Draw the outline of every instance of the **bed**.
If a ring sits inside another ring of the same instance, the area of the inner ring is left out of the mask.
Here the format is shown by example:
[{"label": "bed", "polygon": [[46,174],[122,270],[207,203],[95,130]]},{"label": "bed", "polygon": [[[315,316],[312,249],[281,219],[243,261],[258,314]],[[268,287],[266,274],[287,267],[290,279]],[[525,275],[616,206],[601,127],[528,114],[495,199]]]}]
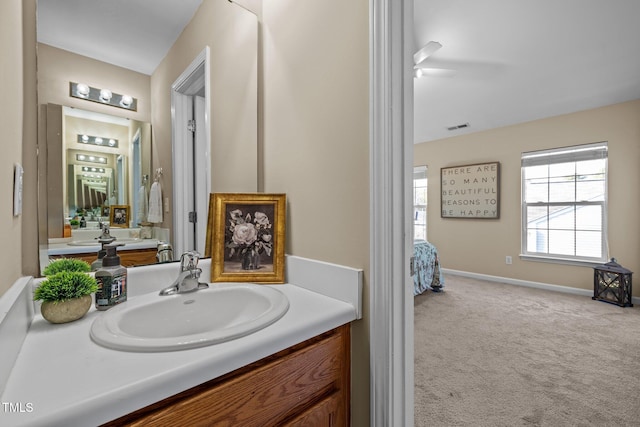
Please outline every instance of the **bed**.
[{"label": "bed", "polygon": [[414,262],[413,266],[414,272],[413,278],[414,282],[414,296],[421,294],[428,290],[435,292],[441,292],[445,283],[441,274],[437,250],[434,245],[424,240],[416,240],[414,243]]}]

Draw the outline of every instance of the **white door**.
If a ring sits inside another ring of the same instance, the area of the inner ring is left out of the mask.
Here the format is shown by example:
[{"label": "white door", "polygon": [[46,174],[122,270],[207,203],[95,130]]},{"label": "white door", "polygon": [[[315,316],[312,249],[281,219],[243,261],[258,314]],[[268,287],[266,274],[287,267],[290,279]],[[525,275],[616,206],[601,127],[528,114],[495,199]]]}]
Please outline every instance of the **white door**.
[{"label": "white door", "polygon": [[209,79],[209,52],[207,47],[181,75],[172,86],[173,170],[173,206],[174,258],[178,259],[184,251],[195,250],[204,255],[208,207],[208,199],[211,187],[210,158],[210,128],[208,120],[208,88],[206,83]]},{"label": "white door", "polygon": [[209,165],[210,151],[207,139],[205,133],[206,101],[204,97],[196,96],[194,99],[194,119],[196,124],[194,135],[194,207],[196,222],[194,225],[194,247],[200,254],[204,255],[205,251],[205,245],[210,185],[210,180],[208,171]]}]

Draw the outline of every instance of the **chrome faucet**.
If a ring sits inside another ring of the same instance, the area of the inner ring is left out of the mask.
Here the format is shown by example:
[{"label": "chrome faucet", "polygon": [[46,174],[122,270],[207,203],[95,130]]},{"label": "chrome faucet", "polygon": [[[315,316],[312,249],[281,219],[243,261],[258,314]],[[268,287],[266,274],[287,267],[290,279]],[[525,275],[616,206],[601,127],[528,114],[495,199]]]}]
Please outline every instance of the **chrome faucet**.
[{"label": "chrome faucet", "polygon": [[160,291],[160,295],[172,295],[178,293],[185,293],[208,288],[208,284],[199,282],[199,278],[202,271],[197,265],[199,261],[200,255],[198,252],[192,251],[182,253],[180,260],[180,271],[178,276],[172,285]]},{"label": "chrome faucet", "polygon": [[100,222],[101,235],[98,237],[94,239],[98,240],[101,243],[105,243],[107,244],[112,242],[116,240],[115,236],[110,235],[109,225],[108,224],[104,224]]}]

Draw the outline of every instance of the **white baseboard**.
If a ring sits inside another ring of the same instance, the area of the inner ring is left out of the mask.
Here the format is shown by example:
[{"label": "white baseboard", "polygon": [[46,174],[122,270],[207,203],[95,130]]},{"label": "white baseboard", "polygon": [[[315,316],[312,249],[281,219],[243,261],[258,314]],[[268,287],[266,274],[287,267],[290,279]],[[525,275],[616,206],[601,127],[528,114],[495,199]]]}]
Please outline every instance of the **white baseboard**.
[{"label": "white baseboard", "polygon": [[[464,271],[442,268],[441,271],[445,274],[449,274],[489,281],[509,284],[546,290],[592,297],[593,295],[593,290],[583,289],[564,286],[523,280],[483,274]],[[632,297],[632,303],[635,305],[640,303],[640,297]]]}]

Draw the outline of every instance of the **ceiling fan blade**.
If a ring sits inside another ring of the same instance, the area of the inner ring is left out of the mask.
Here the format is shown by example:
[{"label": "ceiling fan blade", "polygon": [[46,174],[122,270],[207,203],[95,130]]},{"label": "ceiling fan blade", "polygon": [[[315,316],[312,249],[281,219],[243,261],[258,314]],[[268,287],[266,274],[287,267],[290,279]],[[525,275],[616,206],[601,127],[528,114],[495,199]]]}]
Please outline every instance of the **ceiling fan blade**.
[{"label": "ceiling fan blade", "polygon": [[441,43],[433,41],[430,41],[418,51],[414,55],[413,60],[414,58],[414,65],[418,65],[442,47]]}]

